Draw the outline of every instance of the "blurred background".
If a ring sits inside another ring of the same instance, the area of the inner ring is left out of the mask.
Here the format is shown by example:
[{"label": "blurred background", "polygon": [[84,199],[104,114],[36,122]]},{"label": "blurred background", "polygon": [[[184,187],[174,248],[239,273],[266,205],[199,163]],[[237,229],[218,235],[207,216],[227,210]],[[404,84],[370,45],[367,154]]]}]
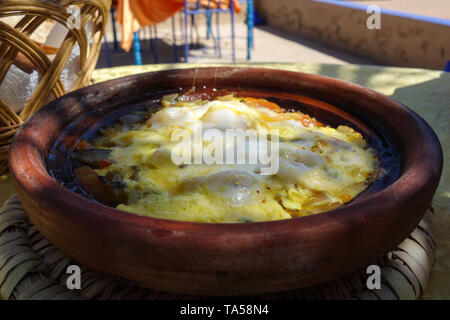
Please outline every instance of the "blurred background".
[{"label": "blurred background", "polygon": [[450,71],[450,0],[383,0],[361,1],[329,0],[261,0],[237,1],[221,0],[114,0],[97,68],[126,65],[186,62],[204,63],[255,62],[311,62],[337,64],[355,63],[360,64],[415,67]]}]

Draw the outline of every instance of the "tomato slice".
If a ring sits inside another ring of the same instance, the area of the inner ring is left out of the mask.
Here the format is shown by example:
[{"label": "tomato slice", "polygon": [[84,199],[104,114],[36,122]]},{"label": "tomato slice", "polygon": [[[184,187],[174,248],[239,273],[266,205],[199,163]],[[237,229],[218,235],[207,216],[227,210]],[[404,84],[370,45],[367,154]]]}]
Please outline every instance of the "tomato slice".
[{"label": "tomato slice", "polygon": [[100,160],[99,167],[101,169],[103,169],[108,167],[115,163],[114,161],[110,159],[103,158]]},{"label": "tomato slice", "polygon": [[283,113],[284,111],[282,108],[275,103],[268,101],[264,99],[259,99],[250,97],[246,97],[248,98],[245,98],[245,101],[251,105],[254,105],[259,107],[263,107],[279,113]]}]

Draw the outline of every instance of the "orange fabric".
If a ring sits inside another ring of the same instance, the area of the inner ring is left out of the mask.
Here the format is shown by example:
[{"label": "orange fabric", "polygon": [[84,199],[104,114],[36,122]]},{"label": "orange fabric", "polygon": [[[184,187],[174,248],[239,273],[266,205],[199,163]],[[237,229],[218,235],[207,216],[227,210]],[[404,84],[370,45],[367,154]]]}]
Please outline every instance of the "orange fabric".
[{"label": "orange fabric", "polygon": [[[117,0],[117,14],[116,19],[122,26],[122,38],[121,47],[128,52],[131,48],[133,40],[133,33],[138,30],[143,26],[153,25],[161,22],[170,17],[183,8],[184,4],[184,0]],[[240,12],[241,8],[238,0],[232,0],[233,2],[236,14]],[[221,8],[229,8],[230,0],[221,0]],[[211,0],[209,5],[213,8],[217,8],[219,0]],[[208,0],[200,0],[200,4],[203,6],[207,6],[209,2]],[[188,0],[188,2],[196,3],[196,0]]]},{"label": "orange fabric", "polygon": [[[200,0],[200,5],[204,7],[208,7],[208,5],[212,8],[217,8],[219,4],[219,0]],[[221,9],[225,9],[230,7],[230,0],[220,0],[220,5]],[[234,9],[235,13],[240,13],[241,9],[241,8],[240,4],[238,0],[231,0],[233,1]],[[196,4],[198,0],[188,0],[187,2],[193,3]],[[182,0],[172,0],[174,1],[184,3],[184,1]]]},{"label": "orange fabric", "polygon": [[134,16],[142,26],[153,25],[161,22],[165,20],[170,17],[183,8],[183,1],[175,0],[131,0],[130,5],[131,10]]},{"label": "orange fabric", "polygon": [[138,30],[139,30],[141,26],[133,15],[130,6],[130,2],[133,0],[118,0],[116,16],[117,21],[122,25],[122,32],[121,30],[122,35],[121,46],[124,50],[128,52],[131,48],[133,40],[133,33]]}]

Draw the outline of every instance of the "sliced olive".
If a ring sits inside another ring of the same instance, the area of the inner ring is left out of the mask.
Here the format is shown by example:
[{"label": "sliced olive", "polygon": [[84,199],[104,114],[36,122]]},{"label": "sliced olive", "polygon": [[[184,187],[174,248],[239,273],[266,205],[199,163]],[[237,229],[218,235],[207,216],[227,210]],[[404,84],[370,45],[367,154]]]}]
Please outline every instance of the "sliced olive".
[{"label": "sliced olive", "polygon": [[122,183],[118,184],[114,184],[108,183],[101,177],[97,173],[97,172],[88,166],[84,166],[74,170],[76,179],[80,184],[85,191],[89,194],[96,200],[103,204],[111,206],[115,206],[121,203],[128,203],[128,197],[126,191],[126,185]]},{"label": "sliced olive", "polygon": [[98,149],[94,148],[92,149],[88,149],[79,151],[72,154],[72,159],[89,166],[92,168],[96,169],[100,168],[100,163],[103,159],[107,159],[110,155],[112,152],[112,150],[106,149]]}]

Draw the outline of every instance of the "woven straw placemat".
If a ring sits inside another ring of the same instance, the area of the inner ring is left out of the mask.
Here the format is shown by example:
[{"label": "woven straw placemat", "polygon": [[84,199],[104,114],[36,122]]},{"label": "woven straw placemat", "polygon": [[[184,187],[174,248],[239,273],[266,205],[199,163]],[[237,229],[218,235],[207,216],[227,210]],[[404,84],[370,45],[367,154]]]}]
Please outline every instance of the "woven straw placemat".
[{"label": "woven straw placemat", "polygon": [[[78,264],[48,241],[30,222],[16,195],[12,195],[0,211],[0,298],[17,300],[64,299],[94,299],[98,300],[111,299],[206,299],[210,297],[178,295],[156,291],[136,285],[124,280],[81,267],[81,290],[68,290],[66,283],[69,275],[66,271],[69,265]],[[367,299],[377,300],[417,299],[424,293],[435,258],[436,243],[433,234],[433,227],[430,217],[434,210],[430,208],[415,230],[399,245],[379,261],[374,261],[381,269],[381,289],[369,290],[366,285],[368,275],[364,267],[360,271],[314,287],[286,292],[239,298],[252,299]]]}]

